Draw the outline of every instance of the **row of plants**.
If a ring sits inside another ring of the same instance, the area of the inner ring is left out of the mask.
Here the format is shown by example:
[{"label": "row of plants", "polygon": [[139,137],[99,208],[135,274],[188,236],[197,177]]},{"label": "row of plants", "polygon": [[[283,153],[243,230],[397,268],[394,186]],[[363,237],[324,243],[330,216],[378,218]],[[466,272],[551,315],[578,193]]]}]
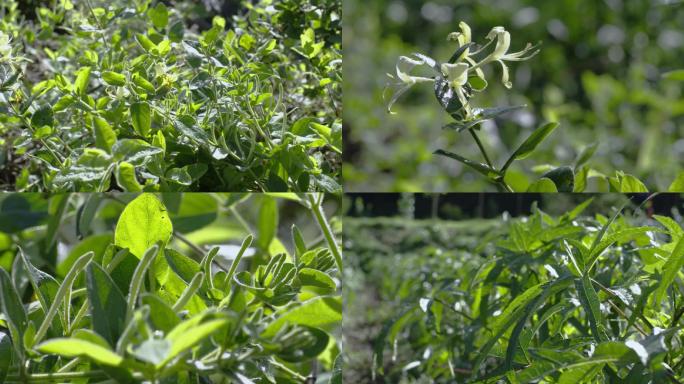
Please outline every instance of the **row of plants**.
[{"label": "row of plants", "polygon": [[[499,191],[512,192],[622,192],[636,193],[649,191],[646,185],[634,175],[619,170],[611,174],[604,174],[591,166],[590,161],[599,146],[597,142],[585,146],[577,155],[572,164],[559,166],[548,164],[535,165],[531,170],[540,177],[530,183],[507,173],[514,162],[533,156],[538,146],[560,125],[556,122],[545,123],[534,130],[500,165],[496,165],[498,158],[489,153],[480,138],[482,123],[498,118],[526,107],[525,105],[479,108],[470,101],[476,94],[486,90],[489,85],[483,69],[489,66],[498,64],[501,68],[501,82],[508,89],[512,88],[508,65],[512,62],[522,62],[530,59],[540,52],[539,44],[528,44],[519,52],[509,52],[511,45],[511,34],[502,26],[493,27],[486,37],[487,42],[481,45],[474,41],[470,26],[464,22],[460,22],[458,32],[451,33],[446,40],[456,44],[456,50],[447,61],[441,62],[420,53],[414,53],[410,56],[400,56],[396,65],[396,75],[388,75],[394,82],[388,86],[387,110],[391,113],[392,106],[399,98],[416,84],[427,83],[433,85],[436,99],[452,120],[441,128],[461,133],[468,132],[481,154],[483,160],[474,160],[444,149],[435,150],[435,154],[453,159],[475,171],[497,187]],[[666,189],[671,192],[684,192],[684,170],[680,172]],[[684,70],[677,70],[663,74],[664,79],[674,81],[684,80]],[[412,74],[413,67],[431,68],[432,76],[428,77]]]},{"label": "row of plants", "polygon": [[146,0],[87,1],[54,0],[38,4],[34,12],[22,13],[21,2],[10,0],[0,3],[0,181],[2,189],[21,191],[254,191],[339,192],[338,176],[341,156],[341,1],[298,0],[241,2],[236,12],[227,18],[208,11],[209,24],[196,22],[191,2]]},{"label": "row of plants", "polygon": [[48,382],[197,383],[341,383],[340,337],[342,314],[339,273],[342,261],[339,245],[340,220],[326,215],[323,208],[336,209],[334,198],[326,204],[323,194],[242,195],[238,194],[60,194],[47,198],[39,194],[6,194],[0,200],[0,383]]},{"label": "row of plants", "polygon": [[[684,264],[684,231],[681,217],[676,209],[669,215],[653,214],[648,202],[642,206],[601,198],[585,200],[563,214],[551,215],[534,206],[532,214],[513,219],[505,213],[501,218],[456,221],[358,218],[345,220],[346,255],[349,260],[345,283],[348,300],[345,321],[348,361],[344,377],[356,382],[421,383],[425,382],[494,383],[680,383],[684,378],[681,269]],[[588,209],[604,213],[587,214]]]}]

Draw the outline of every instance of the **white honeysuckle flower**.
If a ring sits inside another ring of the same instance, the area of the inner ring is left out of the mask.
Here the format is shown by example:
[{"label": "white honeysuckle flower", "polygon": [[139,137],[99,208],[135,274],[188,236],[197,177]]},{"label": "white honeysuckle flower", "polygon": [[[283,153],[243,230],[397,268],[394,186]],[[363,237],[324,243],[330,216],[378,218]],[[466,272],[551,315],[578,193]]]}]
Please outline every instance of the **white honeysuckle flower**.
[{"label": "white honeysuckle flower", "polygon": [[492,29],[486,37],[488,40],[492,40],[496,39],[497,42],[494,51],[490,55],[491,61],[501,59],[507,52],[510,47],[510,33],[506,31],[503,27],[497,26]]},{"label": "white honeysuckle flower", "polygon": [[466,84],[468,80],[468,74],[469,64],[460,62],[462,63],[449,64],[451,63],[445,63],[441,65],[442,72],[446,77],[449,81],[453,88],[459,88]]},{"label": "white honeysuckle flower", "polygon": [[459,26],[461,30],[460,32],[453,32],[448,35],[447,40],[450,41],[457,41],[459,44],[459,48],[467,44],[471,43],[471,30],[469,26],[464,22],[459,22]]},{"label": "white honeysuckle flower", "polygon": [[468,82],[468,74],[469,66],[467,63],[461,62],[456,64],[445,63],[441,65],[442,73],[449,82],[449,84],[456,94],[467,115],[470,115],[471,111],[463,86]]},{"label": "white honeysuckle flower", "polygon": [[[472,41],[472,33],[470,27],[464,22],[459,22],[460,31],[453,32],[447,36],[447,40],[457,42],[459,48],[447,63],[439,63],[427,56],[417,53],[407,56],[400,56],[396,64],[396,75],[387,74],[390,78],[398,81],[387,87],[395,89],[388,106],[388,112],[392,113],[391,108],[398,98],[410,89],[416,83],[434,83],[436,79],[447,81],[449,86],[457,97],[465,112],[464,117],[469,118],[472,114],[472,110],[468,102],[473,92],[482,92],[488,85],[482,67],[489,63],[498,62],[502,67],[502,82],[506,88],[512,88],[509,71],[505,61],[521,61],[529,59],[539,52],[536,46],[529,44],[519,52],[509,53],[511,42],[510,34],[503,26],[496,26],[485,36],[488,41],[484,46],[476,46]],[[429,67],[435,72],[436,77],[413,76],[410,72],[416,67],[425,65]],[[494,50],[481,60],[474,57],[484,51],[495,42]]]},{"label": "white honeysuckle flower", "polygon": [[405,56],[400,56],[398,61],[396,65],[396,72],[397,76],[403,83],[412,85],[417,83],[424,82],[431,82],[435,80],[431,78],[422,77],[418,76],[411,76],[409,73],[414,67],[419,66],[426,64],[426,62],[422,59],[413,59],[409,57]]},{"label": "white honeysuckle flower", "polygon": [[[484,65],[497,60],[502,66],[502,82],[507,88],[511,88],[512,85],[509,79],[509,73],[508,68],[504,61],[520,61],[527,60],[535,55],[540,51],[529,42],[523,50],[513,53],[508,53],[510,46],[510,33],[500,26],[498,26],[493,28],[486,37],[490,41],[488,44],[495,40],[496,40],[496,45],[494,51],[478,63],[474,65],[472,69],[478,69]],[[525,55],[529,53],[526,57]]]},{"label": "white honeysuckle flower", "polygon": [[428,64],[432,67],[435,63],[431,62],[429,64],[426,60],[430,59],[422,55],[414,54],[415,58],[404,56],[400,56],[396,64],[396,77],[390,74],[387,75],[392,79],[397,79],[400,81],[391,85],[391,86],[397,88],[388,104],[387,109],[388,113],[392,113],[391,108],[396,101],[415,84],[418,83],[434,82],[434,78],[415,76],[410,75],[410,71],[417,66]]}]

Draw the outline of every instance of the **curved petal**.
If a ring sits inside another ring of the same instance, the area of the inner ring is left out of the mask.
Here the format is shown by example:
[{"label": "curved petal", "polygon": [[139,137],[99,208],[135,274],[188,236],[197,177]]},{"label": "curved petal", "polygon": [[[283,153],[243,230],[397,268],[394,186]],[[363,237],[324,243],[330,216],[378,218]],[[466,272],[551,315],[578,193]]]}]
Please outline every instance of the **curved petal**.
[{"label": "curved petal", "polygon": [[409,73],[414,67],[426,64],[426,61],[423,59],[415,59],[405,56],[400,56],[397,62],[396,67],[397,76],[400,81],[406,84],[414,84],[418,82],[427,82],[432,81],[432,79],[424,77],[411,76]]},{"label": "curved petal", "polygon": [[463,46],[471,42],[472,38],[471,29],[467,23],[461,21],[459,24],[460,32],[453,32],[448,35],[447,40],[452,41],[457,41],[459,44],[459,46]]},{"label": "curved petal", "polygon": [[[387,104],[387,111],[389,114],[393,114],[396,112],[392,112],[391,109],[398,99],[411,88],[412,84],[397,83],[392,85],[388,86],[383,93],[383,99],[386,99],[385,95],[387,92],[387,90],[392,90],[393,92],[389,101]],[[398,88],[395,90],[391,89],[393,88]]]},{"label": "curved petal", "polygon": [[510,34],[506,30],[501,27],[496,27],[489,33],[488,38],[496,29],[496,34],[497,42],[496,46],[491,56],[491,60],[497,60],[503,57],[507,52],[510,47]]},{"label": "curved petal", "polygon": [[501,60],[496,60],[501,64],[502,68],[502,82],[506,88],[512,88],[512,84],[509,79],[509,70],[506,64]]}]

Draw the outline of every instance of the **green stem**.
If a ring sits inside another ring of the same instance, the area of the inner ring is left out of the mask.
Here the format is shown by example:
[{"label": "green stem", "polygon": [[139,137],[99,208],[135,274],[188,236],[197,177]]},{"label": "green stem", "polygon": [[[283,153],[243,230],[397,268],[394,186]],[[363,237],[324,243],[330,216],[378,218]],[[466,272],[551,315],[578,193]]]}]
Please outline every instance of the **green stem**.
[{"label": "green stem", "polygon": [[477,144],[487,164],[490,168],[494,168],[490,159],[482,143],[474,129],[468,129],[469,132]]},{"label": "green stem", "polygon": [[341,273],[343,268],[341,252],[334,238],[332,231],[323,211],[322,206],[322,200],[317,201],[314,196],[316,194],[310,193],[306,195],[309,201],[311,211],[316,219],[321,230],[335,259],[338,269]]},{"label": "green stem", "polygon": [[33,374],[28,375],[22,379],[20,376],[8,375],[6,378],[8,382],[59,382],[67,380],[72,380],[88,378],[107,378],[107,375],[102,371],[86,371],[84,372],[67,372],[55,373]]},{"label": "green stem", "polygon": [[294,377],[303,382],[306,382],[307,378],[287,367],[274,359],[271,359],[270,364]]},{"label": "green stem", "polygon": [[[467,129],[475,141],[480,151],[483,156],[486,163],[490,168],[495,169],[491,161],[483,144],[479,138],[475,130],[471,128],[472,129]],[[504,180],[505,171],[510,164],[506,164],[502,169],[501,173],[501,177],[493,181],[503,190],[507,192],[514,192],[513,190]]]}]

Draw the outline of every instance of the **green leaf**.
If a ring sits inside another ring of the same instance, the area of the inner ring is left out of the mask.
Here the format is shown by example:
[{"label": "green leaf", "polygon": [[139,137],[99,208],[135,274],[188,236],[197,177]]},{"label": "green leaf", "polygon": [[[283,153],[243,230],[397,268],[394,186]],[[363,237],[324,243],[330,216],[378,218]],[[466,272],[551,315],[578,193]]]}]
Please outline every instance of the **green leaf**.
[{"label": "green leaf", "polygon": [[186,288],[185,288],[172,308],[173,312],[178,312],[182,311],[198,290],[204,279],[204,272],[197,272],[190,281]]},{"label": "green leaf", "polygon": [[314,287],[319,289],[321,293],[333,293],[336,291],[337,287],[333,279],[325,273],[314,269],[308,268],[301,268],[298,273],[298,277],[300,281],[303,286],[307,286]]},{"label": "green leaf", "polygon": [[559,192],[573,192],[574,188],[574,174],[572,168],[567,166],[562,166],[549,171],[542,175],[542,178],[547,178],[553,181],[556,186]]},{"label": "green leaf", "polygon": [[565,381],[585,377],[594,377],[590,374],[595,371],[599,372],[606,363],[614,362],[616,359],[608,357],[598,357],[596,358],[579,359],[573,362],[562,362],[555,364],[551,362],[540,360],[534,363],[529,367],[517,373],[517,380],[522,383],[527,383],[534,382],[560,370],[564,370],[564,374],[567,373],[567,376],[561,377],[564,383],[583,383],[586,381]]},{"label": "green leaf", "polygon": [[204,340],[212,334],[230,323],[228,319],[220,319],[212,320],[199,324],[197,317],[193,320],[192,318],[181,323],[170,332],[166,338],[171,343],[171,347],[165,359],[156,366],[162,367],[185,351],[193,347]]},{"label": "green leaf", "polygon": [[87,66],[81,68],[77,71],[77,75],[76,79],[74,83],[74,91],[78,94],[85,95],[86,93],[91,71],[91,67]]},{"label": "green leaf", "polygon": [[[30,261],[22,249],[19,249],[18,254],[22,261],[30,282],[39,301],[44,313],[47,313],[50,307],[55,300],[59,289],[59,283],[50,275],[36,268]],[[60,324],[55,320],[52,325],[53,329],[58,332],[62,331],[64,324]]]},{"label": "green leaf", "polygon": [[158,243],[166,244],[169,240],[173,231],[172,225],[165,207],[153,194],[145,193],[139,196],[127,205],[119,218],[115,231],[115,245],[124,248],[128,248],[131,253],[141,259],[146,250]]},{"label": "green leaf", "polygon": [[295,253],[294,253],[297,257],[301,257],[307,250],[306,242],[304,240],[303,236],[301,232],[297,226],[293,224],[291,229],[293,242],[295,246]]},{"label": "green leaf", "polygon": [[176,231],[183,233],[187,233],[201,229],[209,225],[217,219],[219,210],[217,198],[209,194],[191,193],[183,194],[179,205],[168,202],[169,197],[174,198],[182,195],[174,194],[163,194],[163,200],[169,210],[170,218]]},{"label": "green leaf", "polygon": [[625,174],[620,177],[620,188],[619,192],[628,193],[635,193],[648,192],[648,190],[644,184],[640,180],[633,176],[628,174]]},{"label": "green leaf", "polygon": [[489,178],[494,178],[500,175],[499,171],[484,164],[472,161],[457,154],[440,149],[434,152],[434,154],[443,156],[451,158],[456,160],[470,167],[481,174]]},{"label": "green leaf", "polygon": [[684,192],[684,172],[680,172],[675,179],[670,185],[668,189],[669,192]]},{"label": "green leaf", "polygon": [[57,314],[60,304],[64,304],[66,313],[70,313],[71,300],[64,300],[71,297],[73,284],[76,278],[80,273],[92,260],[95,254],[91,251],[84,254],[76,260],[59,287],[54,300],[47,311],[40,326],[36,332],[33,342],[36,343],[40,342],[47,332],[50,326],[52,325],[54,317]]},{"label": "green leaf", "polygon": [[103,71],[102,74],[102,78],[107,84],[115,86],[124,86],[126,83],[126,79],[125,75],[116,72],[110,71]]},{"label": "green leaf", "polygon": [[160,365],[168,355],[172,346],[167,340],[151,339],[147,339],[138,346],[133,349],[133,355],[143,361],[156,365]]},{"label": "green leaf", "polygon": [[527,192],[538,192],[557,193],[558,191],[555,184],[551,179],[543,177],[533,183],[528,187]]},{"label": "green leaf", "polygon": [[142,34],[139,33],[134,36],[136,40],[145,51],[150,52],[155,48],[156,48],[156,44],[155,44],[146,36]]},{"label": "green leaf", "polygon": [[584,276],[575,280],[575,284],[580,301],[588,317],[593,336],[597,342],[602,342],[608,340],[603,322],[603,318],[600,309],[600,305],[598,295],[594,289],[588,274],[584,274]]},{"label": "green leaf", "polygon": [[380,333],[376,338],[373,347],[373,354],[372,358],[374,370],[384,375],[384,351],[388,340],[390,345],[396,345],[397,336],[402,329],[404,327],[412,321],[417,310],[416,306],[402,312],[397,316],[388,321],[386,321]]},{"label": "green leaf", "polygon": [[478,76],[470,76],[468,79],[468,84],[476,91],[480,92],[486,89],[488,85],[488,83],[485,79],[481,78]]},{"label": "green leaf", "polygon": [[95,138],[95,143],[97,147],[102,149],[108,152],[108,153],[112,153],[112,147],[117,140],[116,134],[112,128],[106,120],[100,117],[94,116],[93,119],[93,125],[92,125]]},{"label": "green leaf", "polygon": [[259,210],[259,217],[257,225],[258,231],[257,245],[262,249],[267,250],[275,237],[278,225],[278,207],[277,202],[273,197],[264,196]]},{"label": "green leaf", "polygon": [[25,354],[22,342],[24,334],[28,326],[28,322],[27,315],[20,298],[16,290],[8,273],[2,268],[0,268],[0,308],[5,317],[6,325],[9,329],[12,340],[16,340],[13,344],[18,355],[23,362]]},{"label": "green leaf", "polygon": [[137,139],[120,139],[112,146],[112,153],[115,159],[121,161],[125,161],[137,166],[138,165],[142,165],[149,161],[150,157],[158,154],[163,153],[164,149],[150,145],[145,141]]},{"label": "green leaf", "polygon": [[[532,153],[541,142],[557,128],[559,124],[555,122],[551,122],[537,128],[518,148],[510,157],[506,164],[509,165],[515,160],[525,159],[532,154]],[[504,170],[509,167],[504,166]]]},{"label": "green leaf", "polygon": [[158,29],[162,29],[166,27],[168,23],[168,12],[167,8],[164,3],[158,2],[155,8],[151,8],[147,11],[148,15],[152,21],[154,26]]},{"label": "green leaf", "polygon": [[174,121],[174,126],[177,131],[199,145],[205,147],[210,147],[210,138],[207,132],[201,129],[197,124],[194,118],[187,115],[183,115]]},{"label": "green leaf", "polygon": [[55,243],[62,219],[67,207],[69,200],[69,194],[55,195],[50,201],[48,212],[50,216],[47,229],[45,241],[48,247],[51,248]]},{"label": "green leaf", "polygon": [[132,80],[134,84],[140,87],[146,91],[152,93],[154,93],[156,90],[153,84],[151,83],[141,75],[137,73],[136,73],[132,75]]},{"label": "green leaf", "polygon": [[342,384],[343,382],[343,359],[342,354],[338,354],[334,361],[333,368],[332,376],[330,380],[329,384]]},{"label": "green leaf", "polygon": [[316,43],[315,40],[315,31],[311,28],[307,28],[300,36],[300,40],[302,49],[305,55],[309,58],[313,58],[317,56],[321,51],[325,44],[324,42]]},{"label": "green leaf", "polygon": [[12,344],[9,335],[2,330],[0,330],[0,382],[5,382],[5,379],[9,370],[10,365],[12,361]]},{"label": "green leaf", "polygon": [[90,303],[90,310],[93,328],[101,336],[108,342],[110,346],[114,347],[125,327],[126,315],[126,301],[123,295],[111,278],[97,263],[90,263],[86,270],[86,284],[88,296]]},{"label": "green leaf", "polygon": [[342,320],[342,305],[340,297],[320,296],[304,302],[299,306],[289,309],[285,309],[285,312],[280,311],[282,315],[269,324],[263,332],[261,336],[267,338],[273,337],[281,328],[287,324],[292,325],[302,325],[317,328],[325,328],[339,324]]},{"label": "green leaf", "polygon": [[600,255],[610,246],[614,243],[629,241],[648,232],[660,232],[661,230],[656,227],[634,227],[620,230],[610,234],[605,238],[602,237],[601,241],[593,246],[585,257],[585,261],[587,266],[587,271],[590,271]]},{"label": "green leaf", "polygon": [[124,191],[129,192],[141,192],[143,188],[141,184],[137,180],[135,172],[135,167],[131,164],[127,162],[122,162],[118,164],[117,175],[117,183]]},{"label": "green leaf", "polygon": [[657,286],[658,286],[654,294],[654,302],[658,307],[662,301],[666,291],[668,288],[674,281],[678,273],[684,265],[684,237],[681,237],[665,263],[663,265],[663,271],[662,278],[658,281]]},{"label": "green leaf", "polygon": [[673,219],[667,216],[655,215],[651,216],[656,220],[668,230],[668,232],[672,238],[673,242],[678,241],[684,234],[684,229]]},{"label": "green leaf", "polygon": [[130,282],[129,290],[124,312],[126,315],[127,319],[132,319],[137,301],[138,296],[144,285],[144,280],[147,275],[147,271],[154,261],[160,249],[160,244],[155,244],[146,250],[143,256],[136,267]]},{"label": "green leaf", "polygon": [[68,357],[85,356],[97,363],[109,366],[118,366],[123,362],[123,358],[109,349],[89,341],[73,338],[57,338],[45,342],[36,347],[37,350],[44,353],[54,354]]},{"label": "green leaf", "polygon": [[166,179],[174,183],[181,185],[188,186],[192,184],[193,180],[189,173],[185,167],[181,168],[172,168],[168,170],[165,176]]},{"label": "green leaf", "polygon": [[172,249],[167,249],[164,253],[165,258],[170,268],[188,285],[192,279],[197,273],[201,271],[199,263],[192,259]]},{"label": "green leaf", "polygon": [[[594,239],[590,248],[589,249],[590,253],[594,251],[601,242],[603,238],[611,224],[615,221],[626,205],[629,202],[627,201],[620,206],[609,220],[604,224],[599,232]],[[585,255],[585,259],[589,259],[589,255]],[[587,264],[590,265],[592,264]]]},{"label": "green leaf", "polygon": [[149,104],[145,102],[138,102],[131,105],[130,110],[132,122],[134,128],[137,133],[144,137],[150,136],[151,128],[151,113]]},{"label": "green leaf", "polygon": [[44,126],[48,126],[53,127],[53,112],[52,108],[48,105],[44,105],[35,111],[32,116],[31,121],[31,125],[35,128],[40,128]]},{"label": "green leaf", "polygon": [[[563,277],[548,283],[543,283],[532,286],[516,297],[507,305],[503,312],[492,320],[490,329],[492,336],[486,344],[482,346],[474,363],[475,370],[477,370],[484,361],[495,344],[511,326],[522,318],[529,317],[538,305],[542,304],[541,300],[536,305],[528,306],[542,293],[546,297],[568,286],[571,281],[568,277]],[[517,344],[513,344],[513,348],[517,348]],[[518,332],[522,330],[521,326]]]},{"label": "green leaf", "polygon": [[574,166],[575,169],[581,168],[595,153],[598,147],[598,142],[595,142],[586,146],[585,146],[577,157]]},{"label": "green leaf", "polygon": [[[99,235],[93,235],[86,238],[73,248],[62,262],[57,265],[57,276],[64,277],[71,271],[77,259],[87,252],[92,251],[94,254],[96,259],[101,259],[107,248],[113,241],[113,236],[109,233]],[[102,195],[93,193],[91,196],[98,196],[102,197]]]},{"label": "green leaf", "polygon": [[145,293],[141,295],[141,303],[150,307],[150,320],[155,329],[160,330],[167,334],[176,326],[181,322],[178,316],[167,303],[158,296],[150,293]]},{"label": "green leaf", "polygon": [[[104,197],[100,194],[88,194],[83,204],[77,209],[76,224],[76,231],[80,240],[89,233],[92,221],[95,216],[100,205]],[[61,262],[58,266],[58,272],[62,264]]]},{"label": "green leaf", "polygon": [[73,95],[67,94],[63,96],[53,105],[53,112],[58,112],[64,110],[74,103],[77,100],[72,96]]},{"label": "green leaf", "polygon": [[527,368],[517,373],[517,379],[522,383],[536,382],[541,379],[559,371],[568,372],[577,372],[569,375],[566,379],[576,378],[582,375],[584,367],[595,367],[594,369],[600,370],[606,363],[615,363],[619,361],[625,361],[628,357],[630,363],[634,361],[630,351],[622,342],[605,342],[598,345],[595,349],[593,356],[589,357],[584,356],[573,353],[562,354],[552,359],[540,359]]}]

